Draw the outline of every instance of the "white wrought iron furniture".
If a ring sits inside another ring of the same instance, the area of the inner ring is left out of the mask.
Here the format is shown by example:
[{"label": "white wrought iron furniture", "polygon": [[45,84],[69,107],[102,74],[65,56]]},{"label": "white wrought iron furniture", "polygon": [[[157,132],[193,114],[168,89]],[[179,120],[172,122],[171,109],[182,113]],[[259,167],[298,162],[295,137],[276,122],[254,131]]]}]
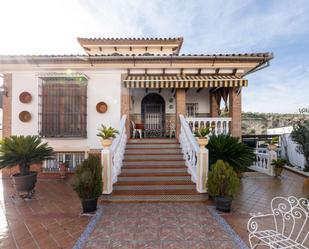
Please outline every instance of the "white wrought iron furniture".
[{"label": "white wrought iron furniture", "polygon": [[293,196],[288,197],[276,197],[272,199],[271,206],[272,214],[256,215],[250,218],[248,222],[247,228],[249,232],[249,241],[252,249],[257,247],[268,248],[279,248],[308,249],[309,243],[309,204],[307,199],[303,198],[299,199]]},{"label": "white wrought iron furniture", "polygon": [[136,129],[136,125],[131,119],[131,123],[133,131],[132,133],[134,133],[132,135],[134,139],[136,136],[136,131],[139,135],[140,140],[142,137],[142,129]]}]

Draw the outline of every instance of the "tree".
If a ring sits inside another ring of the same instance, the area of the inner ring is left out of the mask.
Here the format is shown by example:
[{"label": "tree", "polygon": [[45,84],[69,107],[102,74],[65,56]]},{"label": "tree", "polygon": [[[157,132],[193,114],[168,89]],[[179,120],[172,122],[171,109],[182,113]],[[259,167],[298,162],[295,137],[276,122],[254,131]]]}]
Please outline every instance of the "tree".
[{"label": "tree", "polygon": [[293,141],[297,144],[296,151],[301,154],[304,155],[305,159],[305,171],[309,171],[309,120],[297,120],[293,125],[293,130],[291,134],[291,137]]}]

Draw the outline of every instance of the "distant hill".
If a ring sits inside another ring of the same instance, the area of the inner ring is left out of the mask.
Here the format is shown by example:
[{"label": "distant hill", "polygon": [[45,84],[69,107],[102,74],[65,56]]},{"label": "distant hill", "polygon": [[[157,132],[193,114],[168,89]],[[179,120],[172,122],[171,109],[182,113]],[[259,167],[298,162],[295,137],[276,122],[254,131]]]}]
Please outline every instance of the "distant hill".
[{"label": "distant hill", "polygon": [[269,113],[261,113],[243,112],[242,115],[242,134],[266,134],[267,129],[270,128],[275,128],[287,126],[292,126],[293,122],[302,118],[309,120],[309,115],[299,114],[291,114]]}]

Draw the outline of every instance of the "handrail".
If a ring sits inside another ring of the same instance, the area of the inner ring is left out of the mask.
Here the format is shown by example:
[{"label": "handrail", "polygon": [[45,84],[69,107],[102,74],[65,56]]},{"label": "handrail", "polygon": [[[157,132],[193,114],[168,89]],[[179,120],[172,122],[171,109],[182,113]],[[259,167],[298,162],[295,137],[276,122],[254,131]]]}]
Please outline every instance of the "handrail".
[{"label": "handrail", "polygon": [[196,153],[199,153],[200,151],[199,145],[198,144],[196,140],[193,135],[188,123],[187,122],[183,115],[179,115],[181,125],[181,129],[183,129],[184,134],[188,140],[190,144]]},{"label": "handrail", "polygon": [[201,193],[206,192],[206,186],[208,166],[207,153],[208,153],[205,148],[201,149],[198,144],[186,120],[183,115],[179,115],[180,123],[180,133],[179,138],[185,163],[188,169],[188,173],[191,175],[191,179],[196,185],[196,190]]},{"label": "handrail", "polygon": [[101,153],[102,157],[101,157],[103,169],[102,173],[103,177],[103,194],[108,194],[112,193],[113,189],[113,185],[117,180],[119,174],[120,174],[123,163],[124,156],[127,139],[126,128],[126,114],[121,119],[119,127],[119,133],[115,139],[113,140],[112,145],[108,148],[103,149]]},{"label": "handrail", "polygon": [[111,152],[112,152],[116,149],[119,144],[121,139],[120,139],[123,135],[124,132],[125,134],[126,122],[126,115],[123,115],[120,122],[119,129],[119,133],[115,139],[114,139],[112,144],[110,148]]}]

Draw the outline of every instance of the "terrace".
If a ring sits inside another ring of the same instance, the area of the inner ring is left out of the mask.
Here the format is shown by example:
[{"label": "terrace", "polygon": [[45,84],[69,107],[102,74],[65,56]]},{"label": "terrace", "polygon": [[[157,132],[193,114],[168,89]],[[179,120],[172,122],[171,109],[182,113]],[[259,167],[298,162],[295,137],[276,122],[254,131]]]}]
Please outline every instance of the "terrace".
[{"label": "terrace", "polygon": [[[86,216],[80,216],[81,209],[79,200],[72,188],[69,180],[38,180],[35,197],[30,200],[23,200],[16,196],[10,179],[3,176],[0,180],[0,222],[1,226],[0,247],[13,249],[21,248],[25,249],[32,248],[73,248],[78,248],[82,245],[86,248],[215,248],[246,248],[248,234],[246,230],[246,224],[251,214],[259,212],[268,213],[270,200],[275,196],[286,196],[293,195],[298,197],[303,196],[301,192],[303,177],[292,172],[284,170],[282,178],[275,178],[261,173],[254,172],[246,173],[241,180],[241,189],[233,203],[233,208],[231,214],[225,214],[214,211],[212,201],[201,203],[118,203],[108,204],[101,201],[102,216],[96,216],[97,222],[93,231],[87,234],[85,230],[89,222],[93,222],[93,218]],[[240,237],[244,244],[237,237]],[[83,232],[84,236],[80,237]]]}]

